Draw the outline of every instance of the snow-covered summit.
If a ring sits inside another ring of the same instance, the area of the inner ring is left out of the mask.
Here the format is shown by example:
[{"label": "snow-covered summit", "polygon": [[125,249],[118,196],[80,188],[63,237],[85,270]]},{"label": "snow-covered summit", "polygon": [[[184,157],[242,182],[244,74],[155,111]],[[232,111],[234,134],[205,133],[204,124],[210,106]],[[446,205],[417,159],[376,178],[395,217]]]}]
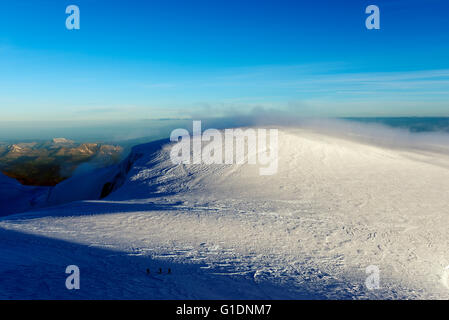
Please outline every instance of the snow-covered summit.
[{"label": "snow-covered summit", "polygon": [[74,141],[64,138],[53,138],[52,141],[54,144],[70,144],[74,143]]},{"label": "snow-covered summit", "polygon": [[[0,243],[0,275],[11,272],[9,277],[28,268],[40,268],[40,278],[68,264],[82,264],[88,271],[89,290],[81,291],[72,297],[80,298],[102,297],[119,298],[353,298],[449,298],[447,269],[449,246],[448,216],[449,163],[446,155],[395,148],[391,149],[300,129],[284,128],[279,131],[278,173],[266,176],[260,175],[258,165],[247,164],[174,164],[170,157],[173,144],[166,140],[137,146],[120,165],[74,177],[52,189],[48,202],[57,206],[0,219],[0,236],[9,241],[7,246]],[[58,282],[44,277],[34,289],[45,288],[48,297],[71,297]],[[13,250],[40,250],[47,245],[45,257],[37,261],[27,257],[15,260],[2,253]],[[32,297],[33,287],[18,289],[9,283],[0,287],[0,296]],[[161,275],[148,278],[141,272],[147,265],[153,268],[170,265],[176,276],[169,278]],[[371,291],[366,285],[367,269],[374,265],[380,272],[380,288]],[[70,254],[60,251],[64,246],[75,247]],[[33,240],[22,238],[23,232],[38,238]],[[106,264],[113,271],[102,273]]]}]

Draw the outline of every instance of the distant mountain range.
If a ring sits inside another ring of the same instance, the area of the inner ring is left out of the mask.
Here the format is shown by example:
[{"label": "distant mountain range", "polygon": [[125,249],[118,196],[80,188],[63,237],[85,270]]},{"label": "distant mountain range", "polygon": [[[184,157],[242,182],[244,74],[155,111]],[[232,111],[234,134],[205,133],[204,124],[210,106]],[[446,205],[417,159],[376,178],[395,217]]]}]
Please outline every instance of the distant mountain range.
[{"label": "distant mountain range", "polygon": [[55,138],[50,141],[38,142],[31,142],[11,144],[0,144],[0,171],[9,177],[17,179],[21,183],[26,185],[43,186],[53,186],[73,175],[75,171],[83,165],[81,168],[87,169],[89,167],[99,168],[119,162],[124,149],[120,146],[95,143],[79,143],[63,138]]}]

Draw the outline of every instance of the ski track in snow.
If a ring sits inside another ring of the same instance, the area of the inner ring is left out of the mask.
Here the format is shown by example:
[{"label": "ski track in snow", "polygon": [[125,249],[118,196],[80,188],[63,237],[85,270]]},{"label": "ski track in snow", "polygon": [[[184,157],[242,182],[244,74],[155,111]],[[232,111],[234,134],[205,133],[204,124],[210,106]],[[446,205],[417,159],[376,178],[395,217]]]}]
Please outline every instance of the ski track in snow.
[{"label": "ski track in snow", "polygon": [[[0,218],[0,298],[35,298],[214,299],[396,299],[449,298],[449,290],[442,280],[449,264],[449,196],[449,162],[446,155],[419,152],[412,150],[389,149],[297,129],[283,129],[279,134],[279,173],[272,176],[259,176],[257,165],[173,165],[169,159],[167,146],[156,152],[146,152],[147,145],[137,146],[133,152],[143,156],[137,157],[120,188],[102,200],[79,201]],[[65,287],[65,267],[71,263],[81,267],[81,291],[68,291]],[[367,290],[365,268],[374,264],[380,268],[380,290]],[[68,184],[67,192],[77,192],[73,187]],[[151,269],[151,275],[145,274],[146,267]],[[156,273],[159,268],[163,268],[163,274]],[[170,267],[172,274],[165,274]]]}]

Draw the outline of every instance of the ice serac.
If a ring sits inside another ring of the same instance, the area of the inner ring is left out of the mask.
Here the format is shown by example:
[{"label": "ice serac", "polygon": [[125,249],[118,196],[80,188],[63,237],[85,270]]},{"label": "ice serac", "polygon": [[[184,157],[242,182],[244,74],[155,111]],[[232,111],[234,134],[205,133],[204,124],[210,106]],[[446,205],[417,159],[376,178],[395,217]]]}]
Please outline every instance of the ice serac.
[{"label": "ice serac", "polygon": [[[56,203],[88,197],[91,201],[81,201],[0,219],[0,270],[0,274],[29,274],[25,270],[61,270],[60,261],[78,261],[99,278],[90,277],[89,290],[81,291],[77,297],[142,298],[178,299],[189,298],[253,298],[257,299],[284,298],[329,298],[333,299],[378,298],[396,299],[401,298],[449,298],[449,228],[449,196],[449,161],[447,155],[397,147],[391,148],[303,129],[281,128],[279,132],[279,171],[272,176],[260,176],[259,165],[194,165],[174,164],[170,159],[171,144],[166,140],[137,146],[120,165],[81,177],[74,177],[53,190],[50,198]],[[0,296],[28,297],[40,282],[30,280],[26,291],[19,291],[11,279],[9,287],[0,287]],[[38,251],[45,247],[47,254],[37,261],[23,256],[16,262],[8,260],[8,251],[20,252],[21,248]],[[173,273],[172,278],[153,274],[150,282],[144,271],[169,264]],[[70,297],[49,277],[45,284],[51,297]],[[371,291],[366,285],[369,270],[379,270],[380,287]],[[77,247],[69,253],[60,249],[68,243]],[[21,233],[42,237],[28,241]]]}]

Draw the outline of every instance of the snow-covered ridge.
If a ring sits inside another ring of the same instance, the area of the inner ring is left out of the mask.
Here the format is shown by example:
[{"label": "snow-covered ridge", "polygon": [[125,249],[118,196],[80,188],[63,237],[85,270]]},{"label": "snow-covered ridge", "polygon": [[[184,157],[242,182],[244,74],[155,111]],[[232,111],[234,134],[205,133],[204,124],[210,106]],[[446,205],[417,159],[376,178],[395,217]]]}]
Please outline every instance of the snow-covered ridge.
[{"label": "snow-covered ridge", "polygon": [[[18,232],[14,241],[0,247],[0,275],[23,268],[62,267],[63,261],[80,261],[92,272],[107,264],[121,275],[107,274],[88,291],[81,291],[77,297],[96,297],[95,292],[115,292],[115,298],[128,291],[129,297],[178,298],[414,298],[449,298],[449,290],[445,279],[449,262],[449,199],[446,194],[449,189],[449,161],[445,154],[381,147],[301,129],[283,128],[279,131],[279,172],[271,176],[260,176],[256,165],[190,165],[174,164],[170,159],[171,144],[167,140],[137,146],[120,165],[70,179],[53,190],[49,198],[55,204],[66,204],[28,213],[6,217],[0,220],[0,236],[8,240],[11,236],[8,232]],[[58,250],[63,244],[51,244],[43,238],[36,242],[35,250],[41,250],[42,243],[48,243],[48,257],[37,262],[23,257],[19,262],[9,261],[5,252],[29,246],[34,241],[22,240],[21,233],[67,242],[78,247],[69,258]],[[152,267],[171,263],[177,277],[150,281],[138,272],[147,263]],[[371,291],[365,287],[366,268],[372,265],[379,266],[381,288]],[[51,297],[67,297],[67,293],[50,279],[44,281]],[[115,252],[112,259],[108,254],[99,253],[89,258],[89,248],[107,248]],[[4,288],[0,283],[0,297],[11,292],[13,284]],[[66,203],[84,196],[93,200]],[[138,255],[137,270],[129,264]],[[30,296],[30,287],[26,293],[19,290],[18,296]],[[133,281],[134,286],[128,287],[127,281]]]},{"label": "snow-covered ridge", "polygon": [[73,144],[74,142],[74,141],[66,139],[67,138],[53,138],[52,141],[55,144]]}]

